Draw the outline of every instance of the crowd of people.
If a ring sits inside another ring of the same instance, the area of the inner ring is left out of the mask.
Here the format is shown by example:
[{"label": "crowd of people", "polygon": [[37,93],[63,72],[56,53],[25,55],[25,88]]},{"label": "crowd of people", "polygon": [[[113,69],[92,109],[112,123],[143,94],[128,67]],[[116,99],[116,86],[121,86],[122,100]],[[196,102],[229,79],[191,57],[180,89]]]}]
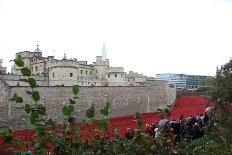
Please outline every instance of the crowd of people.
[{"label": "crowd of people", "polygon": [[[209,110],[203,114],[199,114],[195,115],[196,116],[191,115],[188,117],[184,117],[184,114],[180,115],[179,119],[173,119],[167,120],[169,119],[163,119],[159,121],[154,122],[151,124],[146,124],[145,127],[142,132],[155,138],[160,138],[161,136],[172,140],[174,144],[178,143],[183,140],[188,138],[193,139],[199,138],[203,136],[204,132],[203,131],[203,127],[209,124],[210,120],[210,118],[208,114]],[[125,137],[132,140],[136,138],[136,134],[138,129],[133,129],[127,128],[127,130],[125,133]]]}]

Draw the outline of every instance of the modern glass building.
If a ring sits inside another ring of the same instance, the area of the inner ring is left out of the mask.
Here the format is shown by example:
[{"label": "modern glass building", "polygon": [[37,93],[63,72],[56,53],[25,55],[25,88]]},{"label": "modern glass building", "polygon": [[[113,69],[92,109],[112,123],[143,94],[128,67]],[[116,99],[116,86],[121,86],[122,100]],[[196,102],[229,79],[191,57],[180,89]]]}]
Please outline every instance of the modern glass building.
[{"label": "modern glass building", "polygon": [[164,74],[156,74],[156,75],[155,79],[160,80],[169,81],[167,82],[171,85],[173,85],[178,89],[192,89],[197,88],[200,84],[201,81],[206,79],[211,77],[209,76],[196,75],[180,74],[170,73],[166,73]]}]

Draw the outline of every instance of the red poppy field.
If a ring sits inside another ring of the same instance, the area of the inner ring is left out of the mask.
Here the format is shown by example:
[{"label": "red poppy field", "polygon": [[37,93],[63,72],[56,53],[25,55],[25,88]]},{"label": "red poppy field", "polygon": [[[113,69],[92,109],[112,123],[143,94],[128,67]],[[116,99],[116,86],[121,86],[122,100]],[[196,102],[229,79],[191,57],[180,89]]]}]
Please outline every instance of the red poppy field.
[{"label": "red poppy field", "polygon": [[[193,115],[204,113],[205,109],[210,103],[208,100],[201,96],[181,96],[177,97],[176,102],[174,106],[171,111],[171,115],[170,115],[169,119],[178,119],[181,114],[183,114],[185,118],[186,117]],[[129,116],[124,116],[112,118],[107,119],[111,122],[111,126],[109,130],[111,134],[112,133],[111,131],[116,128],[120,130],[120,136],[123,137],[125,132],[127,128],[137,128],[137,124],[136,124],[134,115],[127,115]],[[158,116],[159,112],[155,112],[151,113],[142,113],[141,115],[143,123],[143,125],[147,124],[151,124],[153,122],[160,120],[160,117]],[[32,130],[26,130],[28,131],[22,130],[18,130],[13,132],[13,136],[18,137],[22,139],[25,137],[31,137],[35,132]],[[0,139],[0,145],[3,144],[3,140]],[[87,129],[88,125],[84,127]]]}]

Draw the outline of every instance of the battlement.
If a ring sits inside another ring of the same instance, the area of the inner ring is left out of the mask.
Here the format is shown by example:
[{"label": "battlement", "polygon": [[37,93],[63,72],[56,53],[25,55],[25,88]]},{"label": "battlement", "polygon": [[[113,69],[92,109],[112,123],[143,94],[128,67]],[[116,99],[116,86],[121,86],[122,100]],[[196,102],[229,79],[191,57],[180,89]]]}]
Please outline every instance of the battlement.
[{"label": "battlement", "polygon": [[29,58],[34,56],[35,55],[41,57],[42,57],[42,52],[33,52],[27,51],[24,51],[16,53],[16,56],[20,55],[22,58]]},{"label": "battlement", "polygon": [[116,73],[121,72],[119,73],[124,72],[124,68],[122,67],[109,67],[108,72],[111,73]]},{"label": "battlement", "polygon": [[128,76],[131,77],[129,76],[138,77],[144,77],[144,75],[143,74],[139,74],[138,72],[129,71],[129,72]]},{"label": "battlement", "polygon": [[105,62],[102,58],[102,56],[96,56],[96,62],[93,62],[93,65],[104,65],[109,66],[109,59],[106,59]]},{"label": "battlement", "polygon": [[77,61],[73,61],[63,60],[57,60],[53,61],[48,61],[47,65],[49,68],[58,67],[75,67],[75,68],[79,67],[79,65]]}]

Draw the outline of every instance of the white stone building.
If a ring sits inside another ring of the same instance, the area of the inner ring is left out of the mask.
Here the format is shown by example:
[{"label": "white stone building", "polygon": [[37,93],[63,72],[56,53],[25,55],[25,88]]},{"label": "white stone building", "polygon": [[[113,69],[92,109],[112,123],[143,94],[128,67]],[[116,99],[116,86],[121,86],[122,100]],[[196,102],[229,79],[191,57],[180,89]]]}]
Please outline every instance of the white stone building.
[{"label": "white stone building", "polygon": [[[130,71],[128,75],[125,71],[123,67],[111,67],[109,60],[101,56],[96,56],[96,61],[91,64],[88,64],[87,61],[79,61],[75,58],[67,59],[66,55],[60,60],[54,59],[54,56],[43,57],[42,52],[37,44],[37,48],[33,52],[29,51],[25,51],[17,53],[16,52],[16,56],[19,55],[23,58],[26,67],[30,68],[34,76],[43,77],[47,86],[71,86],[77,84],[81,86],[142,86],[146,80],[145,76],[136,72]],[[12,74],[16,76],[20,76],[16,66],[12,66]]]}]

